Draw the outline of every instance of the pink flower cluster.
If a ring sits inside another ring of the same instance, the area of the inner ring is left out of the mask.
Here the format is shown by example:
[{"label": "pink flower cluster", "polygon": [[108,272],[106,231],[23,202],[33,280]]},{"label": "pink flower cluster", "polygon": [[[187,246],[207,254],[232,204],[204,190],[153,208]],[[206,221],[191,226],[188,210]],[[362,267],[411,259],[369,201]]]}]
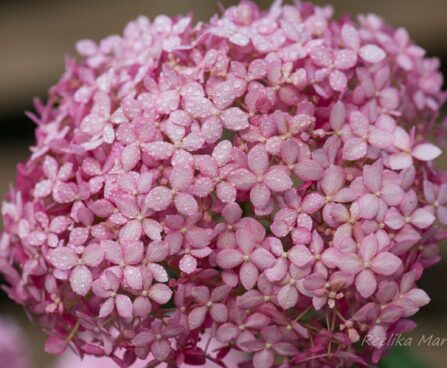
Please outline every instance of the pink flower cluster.
[{"label": "pink flower cluster", "polygon": [[[169,367],[216,362],[225,367],[225,355],[235,350],[253,354],[254,368],[309,366],[345,366],[377,362],[387,350],[376,342],[415,326],[409,319],[430,299],[416,284],[424,269],[438,261],[437,244],[447,233],[447,176],[432,163],[442,150],[428,142],[433,133],[445,130],[438,121],[439,110],[445,100],[438,60],[426,57],[423,49],[413,44],[405,30],[391,28],[375,15],[333,20],[331,8],[302,3],[284,6],[277,0],[266,13],[246,0],[205,23],[193,24],[191,18],[159,16],[152,22],[143,16],[127,25],[122,36],[110,36],[98,43],[86,39],[76,44],[82,60],[67,59],[65,75],[50,91],[47,104],[36,101],[37,144],[30,159],[18,167],[17,183],[1,207],[5,226],[0,242],[0,266],[10,298],[24,305],[50,335],[45,349],[60,354],[68,345],[80,355],[110,356],[121,368],[150,356],[148,368],[163,362]],[[224,344],[218,350],[198,346],[204,337]]]}]

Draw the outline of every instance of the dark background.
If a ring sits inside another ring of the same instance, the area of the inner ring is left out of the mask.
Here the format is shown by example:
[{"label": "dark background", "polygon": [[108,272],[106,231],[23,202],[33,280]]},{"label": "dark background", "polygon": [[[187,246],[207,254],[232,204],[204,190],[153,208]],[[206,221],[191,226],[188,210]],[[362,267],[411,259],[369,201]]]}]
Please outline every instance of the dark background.
[{"label": "dark background", "polygon": [[[178,15],[194,10],[196,20],[208,20],[219,9],[215,0],[85,0],[70,1],[62,0],[0,0],[0,191],[0,195],[6,192],[13,179],[16,163],[28,157],[28,146],[33,143],[33,125],[24,115],[24,111],[32,109],[32,97],[37,96],[44,98],[49,87],[57,81],[63,70],[65,54],[74,54],[74,44],[78,39],[87,38],[98,40],[109,34],[120,33],[127,22],[141,14],[154,18],[158,14]],[[332,3],[335,7],[336,16],[348,13],[353,15],[371,13],[381,14],[389,24],[407,28],[415,41],[427,50],[428,55],[440,57],[442,63],[443,73],[447,76],[447,0],[378,0],[372,1],[344,0],[340,1],[313,1],[319,5]],[[416,318],[419,323],[418,329],[412,333],[416,341],[423,333],[447,337],[447,295],[445,286],[447,282],[447,267],[445,261],[425,272],[421,285],[432,298],[432,303],[421,311]],[[0,294],[0,313],[14,314],[25,326],[31,339],[35,357],[35,368],[48,368],[48,358],[43,353],[43,338],[36,327],[27,322],[23,312],[8,301],[4,294]],[[446,367],[447,347],[414,347],[410,353],[424,362],[423,367]],[[444,154],[439,163],[447,169],[447,158]],[[228,6],[238,2],[222,0],[221,4]],[[271,1],[255,1],[265,8]]]}]

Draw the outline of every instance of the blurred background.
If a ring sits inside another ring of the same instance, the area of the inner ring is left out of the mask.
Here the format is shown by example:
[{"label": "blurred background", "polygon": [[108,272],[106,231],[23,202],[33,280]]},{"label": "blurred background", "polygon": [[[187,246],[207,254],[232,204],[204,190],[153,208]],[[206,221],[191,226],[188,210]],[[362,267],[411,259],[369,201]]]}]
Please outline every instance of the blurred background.
[{"label": "blurred background", "polygon": [[[152,18],[159,14],[175,15],[187,13],[194,10],[196,20],[207,20],[220,9],[216,0],[130,0],[79,0],[75,1],[61,0],[0,0],[0,94],[0,195],[6,192],[14,178],[15,164],[28,156],[28,146],[33,143],[33,124],[25,117],[24,112],[32,109],[31,101],[34,96],[45,97],[48,88],[57,81],[64,68],[64,54],[74,54],[74,44],[78,39],[87,38],[98,40],[109,34],[120,33],[127,22],[140,14]],[[407,28],[415,41],[427,50],[429,56],[437,56],[441,59],[444,75],[447,76],[447,0],[382,0],[368,1],[364,0],[322,1],[312,1],[319,5],[334,3],[337,17],[347,13],[353,15],[371,13],[381,14],[389,24]],[[412,333],[416,341],[423,334],[447,337],[447,295],[444,282],[447,282],[447,262],[443,262],[425,272],[421,285],[432,298],[432,302],[417,315],[418,329]],[[447,344],[443,347],[413,346],[410,352],[398,349],[382,365],[386,367],[426,367],[439,368],[447,366]],[[38,328],[29,322],[22,311],[11,303],[0,290],[0,314],[9,314],[19,320],[26,330],[33,352],[33,368],[50,368],[51,358],[43,353],[43,337]],[[270,1],[255,1],[265,8],[269,6]],[[221,0],[221,4],[228,6],[238,2]],[[447,158],[445,154],[440,163],[447,169]]]}]

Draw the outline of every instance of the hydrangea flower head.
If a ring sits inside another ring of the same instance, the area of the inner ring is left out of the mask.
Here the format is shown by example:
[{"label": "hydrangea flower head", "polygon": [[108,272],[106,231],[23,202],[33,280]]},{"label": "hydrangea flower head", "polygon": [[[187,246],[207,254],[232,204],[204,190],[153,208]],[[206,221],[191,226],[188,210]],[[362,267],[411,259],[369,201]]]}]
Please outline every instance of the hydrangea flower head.
[{"label": "hydrangea flower head", "polygon": [[276,0],[267,12],[244,0],[205,23],[193,24],[191,17],[140,17],[127,25],[122,36],[110,36],[98,43],[87,39],[77,43],[80,60],[67,59],[65,73],[49,93],[48,102],[36,101],[36,112],[28,115],[36,122],[36,142],[29,160],[19,165],[16,183],[1,206],[5,228],[0,239],[0,266],[9,296],[28,310],[49,335],[45,350],[57,354],[69,347],[79,355],[107,356],[122,368],[147,359],[146,367],[218,364],[225,366],[226,358],[237,351],[254,355],[251,363],[242,363],[257,368],[308,366],[343,366],[376,364],[387,351],[381,343],[387,336],[414,328],[409,318],[430,301],[428,295],[416,285],[425,268],[438,262],[437,243],[446,236],[447,177],[433,162],[443,151],[430,142],[431,136],[445,136],[445,125],[437,119],[445,98],[438,62],[413,43],[404,29],[394,29],[373,15],[335,20],[331,8],[302,3],[283,5]]}]

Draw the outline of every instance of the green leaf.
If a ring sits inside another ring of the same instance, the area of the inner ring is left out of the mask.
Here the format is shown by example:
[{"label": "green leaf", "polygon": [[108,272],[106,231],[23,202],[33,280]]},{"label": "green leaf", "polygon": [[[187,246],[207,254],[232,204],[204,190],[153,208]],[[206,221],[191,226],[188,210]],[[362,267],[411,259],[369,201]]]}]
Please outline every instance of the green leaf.
[{"label": "green leaf", "polygon": [[413,356],[408,349],[401,347],[395,347],[391,350],[390,354],[379,363],[379,368],[430,368],[425,364],[424,364]]}]

